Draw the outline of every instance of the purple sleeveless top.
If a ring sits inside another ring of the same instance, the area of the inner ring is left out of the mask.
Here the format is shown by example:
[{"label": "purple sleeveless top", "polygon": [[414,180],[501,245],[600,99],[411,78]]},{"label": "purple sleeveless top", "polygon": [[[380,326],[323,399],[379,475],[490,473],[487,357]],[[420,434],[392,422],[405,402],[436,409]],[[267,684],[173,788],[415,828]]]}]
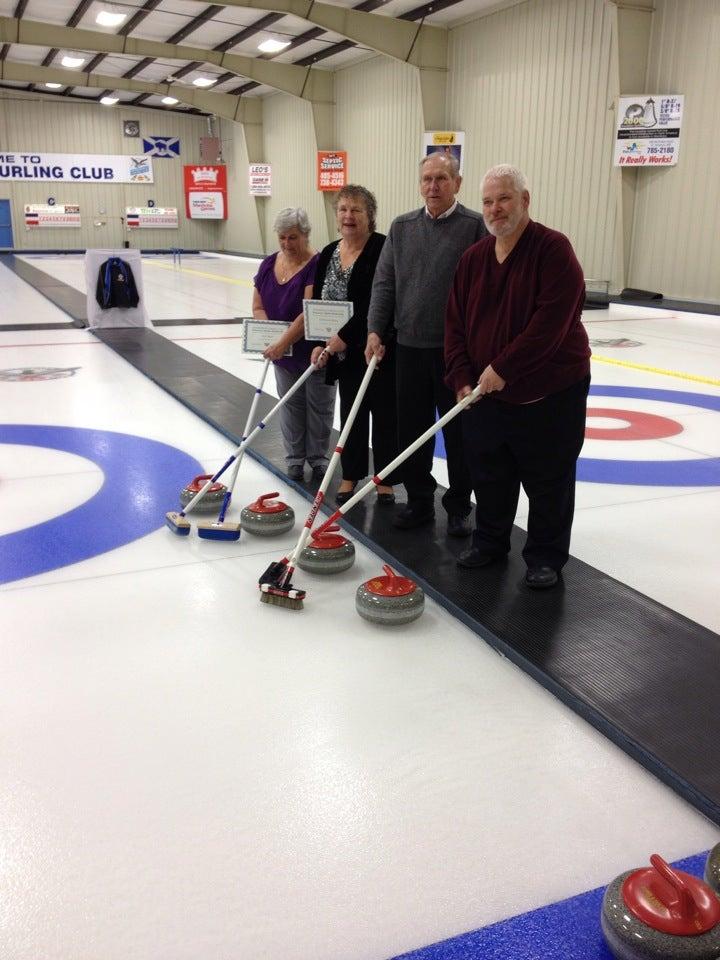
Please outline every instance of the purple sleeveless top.
[{"label": "purple sleeveless top", "polygon": [[[285,284],[278,283],[273,270],[278,253],[274,253],[263,260],[254,279],[254,284],[262,300],[263,308],[269,320],[291,322],[301,313],[305,287],[314,283],[318,255],[314,256],[306,265]],[[309,364],[313,345],[303,338],[293,345],[291,356],[273,362],[292,372],[303,372]]]}]

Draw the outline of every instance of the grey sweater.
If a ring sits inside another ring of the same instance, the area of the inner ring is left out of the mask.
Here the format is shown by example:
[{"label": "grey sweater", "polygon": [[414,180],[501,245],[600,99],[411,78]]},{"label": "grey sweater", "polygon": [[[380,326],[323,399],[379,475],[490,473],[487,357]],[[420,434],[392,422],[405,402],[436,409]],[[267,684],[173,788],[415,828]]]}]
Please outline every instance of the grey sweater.
[{"label": "grey sweater", "polygon": [[368,316],[368,332],[375,332],[385,341],[394,325],[398,343],[405,346],[428,348],[443,346],[445,308],[457,265],[464,251],[487,234],[481,214],[466,208],[459,203],[452,215],[442,219],[430,219],[423,208],[397,217],[392,223],[382,250],[375,273]]}]

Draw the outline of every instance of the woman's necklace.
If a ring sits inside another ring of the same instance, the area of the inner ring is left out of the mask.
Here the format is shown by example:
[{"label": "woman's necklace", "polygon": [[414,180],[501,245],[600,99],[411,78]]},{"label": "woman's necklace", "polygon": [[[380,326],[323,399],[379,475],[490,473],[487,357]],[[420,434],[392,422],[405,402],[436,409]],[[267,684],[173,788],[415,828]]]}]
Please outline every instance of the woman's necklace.
[{"label": "woman's necklace", "polygon": [[278,279],[280,283],[286,283],[295,275],[302,266],[302,262],[294,263],[288,260],[285,254],[280,254],[276,260]]},{"label": "woman's necklace", "polygon": [[359,247],[355,249],[350,249],[346,241],[342,239],[339,244],[339,250],[338,250],[341,269],[345,272],[353,265],[363,251],[365,245],[364,243]]}]

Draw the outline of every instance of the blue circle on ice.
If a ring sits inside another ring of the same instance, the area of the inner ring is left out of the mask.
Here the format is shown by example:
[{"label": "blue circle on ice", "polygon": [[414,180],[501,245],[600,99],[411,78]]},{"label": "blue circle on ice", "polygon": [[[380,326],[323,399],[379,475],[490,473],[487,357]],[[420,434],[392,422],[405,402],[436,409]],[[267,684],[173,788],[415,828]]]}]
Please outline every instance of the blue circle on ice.
[{"label": "blue circle on ice", "polygon": [[0,584],[16,581],[91,558],[129,543],[164,526],[166,511],[179,508],[179,492],[194,476],[203,473],[203,468],[194,458],[172,446],[142,437],[109,431],[56,426],[28,425],[0,425],[0,443],[51,448],[84,457],[102,469],[104,481],[97,493],[81,505],[63,514],[25,529],[0,536]]},{"label": "blue circle on ice", "polygon": [[[714,457],[696,458],[684,460],[635,460],[605,459],[581,457],[577,465],[577,479],[587,482],[656,486],[720,486],[720,458]],[[692,406],[720,412],[720,396],[650,388],[618,386],[591,386],[590,396],[607,396],[647,400]]]},{"label": "blue circle on ice", "polygon": [[[590,458],[581,456],[577,465],[577,479],[581,481],[610,484],[661,486],[720,486],[720,457],[700,457],[684,460],[627,460],[611,458]],[[590,387],[590,396],[610,396],[664,402],[698,407],[720,412],[720,396],[649,388],[599,385]],[[435,456],[446,459],[446,452],[441,431],[435,438]]]}]

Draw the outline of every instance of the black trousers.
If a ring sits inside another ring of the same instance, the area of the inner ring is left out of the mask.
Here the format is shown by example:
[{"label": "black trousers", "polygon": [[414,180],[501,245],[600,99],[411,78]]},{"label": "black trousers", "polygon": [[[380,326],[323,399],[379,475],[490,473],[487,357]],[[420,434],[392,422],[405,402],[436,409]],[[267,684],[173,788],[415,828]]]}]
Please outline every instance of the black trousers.
[{"label": "black trousers", "polygon": [[[415,348],[398,345],[396,349],[397,383],[398,443],[401,452],[436,422],[436,410],[441,416],[455,405],[455,396],[444,383],[443,348]],[[449,487],[443,497],[443,504],[448,514],[466,517],[470,513],[472,484],[464,453],[459,415],[443,428],[449,480]],[[401,466],[402,479],[407,491],[408,502],[429,501],[433,499],[437,484],[432,474],[434,446],[435,440],[431,438]]]},{"label": "black trousers", "polygon": [[[375,369],[341,455],[342,474],[344,479],[356,482],[369,475],[368,447],[370,438],[370,419],[372,418],[373,471],[376,475],[397,456],[397,426],[395,396],[396,390],[395,361],[392,350]],[[341,425],[345,424],[367,368],[363,354],[352,352],[338,367]],[[394,471],[384,479],[384,485],[392,485],[400,482],[398,471]]]},{"label": "black trousers", "polygon": [[461,414],[465,446],[476,499],[476,526],[472,544],[484,554],[503,555],[510,551],[510,536],[516,512],[521,483],[529,499],[527,535],[523,556],[528,566],[548,566],[559,571],[568,560],[571,530],[574,512],[576,465],[584,439],[587,395],[590,381],[588,377],[568,388],[534,403],[519,405],[485,397]]}]

